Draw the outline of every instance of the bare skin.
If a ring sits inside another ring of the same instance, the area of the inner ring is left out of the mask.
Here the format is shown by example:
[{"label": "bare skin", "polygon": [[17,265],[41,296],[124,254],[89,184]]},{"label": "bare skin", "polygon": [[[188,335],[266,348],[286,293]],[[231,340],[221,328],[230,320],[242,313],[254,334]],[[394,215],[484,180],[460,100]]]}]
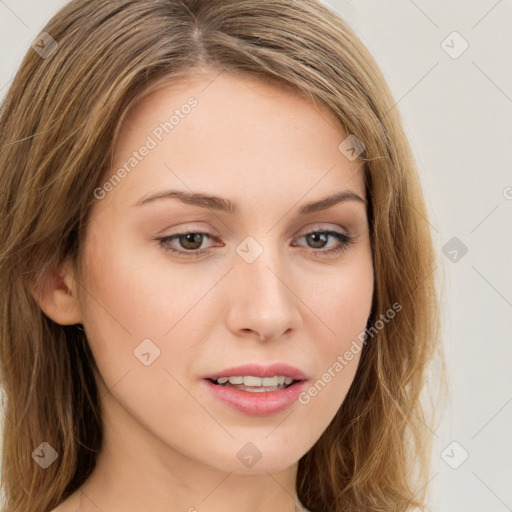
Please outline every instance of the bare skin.
[{"label": "bare skin", "polygon": [[[104,446],[90,479],[53,512],[132,512],[146,510],[153,512],[230,512],[295,511],[297,461],[310,449],[335,416],[353,380],[359,360],[359,353],[306,404],[297,402],[279,413],[257,416],[237,411],[220,401],[205,387],[205,375],[247,363],[286,363],[303,371],[311,387],[364,330],[372,307],[373,271],[366,205],[358,200],[345,200],[321,211],[300,215],[299,208],[344,190],[367,200],[361,160],[350,160],[337,148],[346,136],[328,110],[290,92],[253,79],[210,72],[160,86],[132,109],[126,119],[109,178],[152,136],[157,143],[138,164],[95,203],[84,247],[86,266],[84,280],[79,283],[71,265],[64,265],[38,299],[47,316],[62,324],[82,323],[102,376],[97,377],[105,428]],[[169,189],[220,196],[238,204],[238,214],[184,203],[174,197],[136,205],[147,196]],[[198,104],[158,141],[154,129],[192,96]],[[239,454],[249,442],[256,447],[262,457],[251,467],[241,461]],[[354,241],[337,254],[326,252],[343,244],[334,235],[322,235],[328,230],[350,235]],[[145,339],[152,359],[158,348],[160,354],[147,366],[134,353]],[[162,243],[156,238],[200,232],[195,247],[184,235]],[[258,246],[263,250],[250,264],[241,256],[258,252]],[[164,250],[171,248],[189,253],[180,255]]]}]

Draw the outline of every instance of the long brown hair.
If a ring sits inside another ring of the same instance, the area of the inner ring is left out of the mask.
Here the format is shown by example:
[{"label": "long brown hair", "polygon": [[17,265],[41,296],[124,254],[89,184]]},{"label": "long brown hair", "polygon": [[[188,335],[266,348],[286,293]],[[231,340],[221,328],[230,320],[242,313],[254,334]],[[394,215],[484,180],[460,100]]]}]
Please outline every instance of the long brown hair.
[{"label": "long brown hair", "polygon": [[[102,426],[97,389],[93,375],[94,364],[82,326],[59,326],[44,315],[34,299],[29,284],[43,282],[69,256],[80,271],[80,256],[95,187],[109,170],[115,144],[128,109],[156,81],[186,76],[195,68],[206,67],[228,73],[246,74],[287,86],[331,109],[346,133],[356,136],[364,145],[364,163],[376,288],[369,326],[373,326],[395,302],[402,308],[364,347],[355,379],[339,412],[314,446],[299,460],[297,492],[302,503],[312,511],[402,511],[423,506],[424,491],[419,491],[429,469],[430,442],[420,397],[428,364],[439,346],[438,296],[434,270],[436,263],[419,176],[393,98],[375,61],[345,21],[318,0],[73,0],[43,28],[46,54],[29,49],[3,102],[0,113],[1,160],[0,165],[0,294],[1,298],[0,374],[5,392],[2,464],[2,485],[5,512],[48,512],[80,487],[92,472],[102,441]],[[56,463],[43,470],[33,459],[32,452],[45,441],[60,454]]]}]

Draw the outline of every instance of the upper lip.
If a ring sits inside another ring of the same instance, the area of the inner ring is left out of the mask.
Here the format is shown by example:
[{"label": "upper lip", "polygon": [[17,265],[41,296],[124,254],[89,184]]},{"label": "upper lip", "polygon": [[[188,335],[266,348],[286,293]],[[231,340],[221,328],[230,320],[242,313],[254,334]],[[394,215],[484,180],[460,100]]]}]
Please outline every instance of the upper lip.
[{"label": "upper lip", "polygon": [[249,364],[228,368],[208,375],[203,378],[208,379],[215,380],[222,377],[241,376],[268,377],[280,376],[289,377],[295,380],[305,380],[306,376],[302,371],[297,368],[284,363],[273,363],[275,364],[267,365]]}]

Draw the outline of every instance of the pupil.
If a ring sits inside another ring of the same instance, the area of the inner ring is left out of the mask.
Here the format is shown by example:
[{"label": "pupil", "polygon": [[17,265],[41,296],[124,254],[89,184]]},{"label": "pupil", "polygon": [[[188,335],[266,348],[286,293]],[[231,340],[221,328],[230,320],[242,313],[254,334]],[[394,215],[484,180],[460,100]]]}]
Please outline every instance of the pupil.
[{"label": "pupil", "polygon": [[320,245],[314,245],[315,248],[321,248],[326,242],[327,234],[323,233],[314,233],[309,235],[308,235],[312,240],[313,238],[313,244],[320,242]]},{"label": "pupil", "polygon": [[[190,233],[183,236],[181,238],[182,246],[187,249],[196,249],[200,247],[202,242],[202,234],[198,233]],[[192,246],[188,245],[191,244]],[[184,241],[185,243],[182,242]]]}]

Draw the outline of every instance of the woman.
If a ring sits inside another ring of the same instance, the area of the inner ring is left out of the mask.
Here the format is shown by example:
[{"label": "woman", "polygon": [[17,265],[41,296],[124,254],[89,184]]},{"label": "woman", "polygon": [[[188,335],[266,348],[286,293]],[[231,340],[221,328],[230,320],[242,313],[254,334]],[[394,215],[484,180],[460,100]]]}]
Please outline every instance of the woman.
[{"label": "woman", "polygon": [[46,25],[37,50],[28,53],[2,105],[0,126],[3,154],[0,170],[2,332],[0,346],[1,374],[6,397],[3,448],[4,511],[241,511],[404,511],[423,506],[430,444],[420,400],[426,369],[438,344],[438,306],[433,273],[435,262],[418,175],[392,97],[374,60],[348,26],[321,2],[305,0],[118,0],[109,2],[71,1]]}]

